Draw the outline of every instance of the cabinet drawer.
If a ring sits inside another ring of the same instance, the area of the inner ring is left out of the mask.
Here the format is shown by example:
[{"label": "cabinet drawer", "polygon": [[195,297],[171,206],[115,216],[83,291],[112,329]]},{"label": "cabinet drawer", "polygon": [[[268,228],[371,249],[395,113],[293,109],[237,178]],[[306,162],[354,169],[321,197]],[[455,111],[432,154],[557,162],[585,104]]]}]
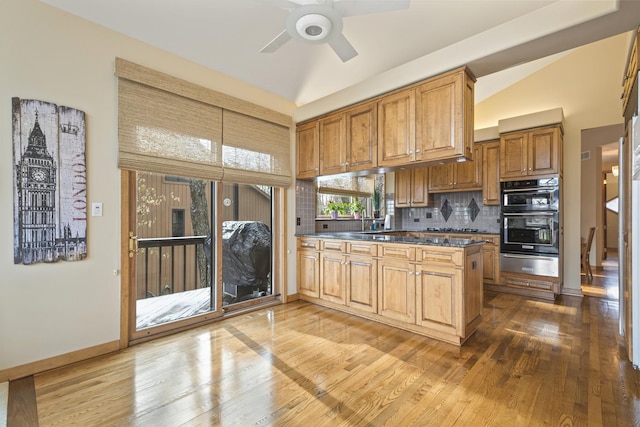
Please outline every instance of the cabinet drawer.
[{"label": "cabinet drawer", "polygon": [[417,261],[425,264],[429,264],[454,267],[458,266],[462,266],[463,262],[462,251],[457,251],[447,250],[447,248],[441,248],[437,249],[433,247],[418,248]]},{"label": "cabinet drawer", "polygon": [[503,275],[501,279],[503,285],[520,287],[522,288],[537,289],[549,291],[554,291],[554,283],[549,281],[534,280],[528,278],[507,276]]},{"label": "cabinet drawer", "polygon": [[415,247],[407,245],[390,245],[386,244],[381,247],[381,253],[380,255],[384,258],[399,259],[413,261],[415,260],[416,252]]},{"label": "cabinet drawer", "polygon": [[378,252],[378,244],[359,242],[348,242],[348,253],[353,254],[359,254],[364,255],[377,256]]},{"label": "cabinet drawer", "polygon": [[324,251],[328,251],[345,252],[346,246],[346,242],[339,240],[322,240],[321,245],[321,249]]},{"label": "cabinet drawer", "polygon": [[319,239],[311,238],[298,238],[297,241],[297,248],[300,249],[314,249],[319,250],[320,248],[320,243]]}]

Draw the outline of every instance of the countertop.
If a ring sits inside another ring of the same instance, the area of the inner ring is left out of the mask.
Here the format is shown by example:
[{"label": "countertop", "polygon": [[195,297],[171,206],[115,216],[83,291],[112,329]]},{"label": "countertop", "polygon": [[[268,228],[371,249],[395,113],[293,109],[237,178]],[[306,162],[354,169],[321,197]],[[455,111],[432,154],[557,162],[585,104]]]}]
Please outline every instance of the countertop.
[{"label": "countertop", "polygon": [[464,239],[437,237],[438,238],[424,238],[386,233],[400,233],[403,231],[395,231],[385,230],[383,231],[347,232],[322,233],[299,235],[296,237],[304,237],[326,239],[334,239],[360,241],[366,241],[386,243],[393,243],[432,246],[455,247],[464,247],[476,245],[483,245],[486,241],[479,239]]}]

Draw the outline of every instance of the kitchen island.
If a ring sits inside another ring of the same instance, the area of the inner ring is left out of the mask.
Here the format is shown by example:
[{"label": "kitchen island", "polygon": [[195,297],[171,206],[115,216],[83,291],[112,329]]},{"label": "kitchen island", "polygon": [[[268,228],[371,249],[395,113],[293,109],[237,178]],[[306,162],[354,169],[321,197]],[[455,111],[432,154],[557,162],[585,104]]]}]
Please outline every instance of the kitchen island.
[{"label": "kitchen island", "polygon": [[483,270],[482,240],[433,237],[426,238],[397,233],[368,233],[348,232],[297,236],[297,276],[298,294],[301,299],[457,345],[461,345],[472,335],[482,318]]}]

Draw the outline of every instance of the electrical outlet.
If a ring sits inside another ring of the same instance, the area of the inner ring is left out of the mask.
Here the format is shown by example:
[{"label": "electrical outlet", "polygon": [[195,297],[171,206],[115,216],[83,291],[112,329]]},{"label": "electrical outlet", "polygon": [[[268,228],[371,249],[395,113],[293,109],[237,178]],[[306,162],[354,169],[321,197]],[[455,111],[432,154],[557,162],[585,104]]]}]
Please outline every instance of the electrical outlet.
[{"label": "electrical outlet", "polygon": [[328,229],[328,224],[323,224],[322,227],[324,229]]},{"label": "electrical outlet", "polygon": [[301,219],[302,218],[298,217],[296,219],[296,225],[299,226],[301,225]]},{"label": "electrical outlet", "polygon": [[94,217],[98,217],[102,216],[103,211],[103,207],[102,203],[97,202],[93,202],[91,206],[91,215]]},{"label": "electrical outlet", "polygon": [[427,212],[426,214],[426,218],[429,219],[431,219],[433,214],[431,212]]},{"label": "electrical outlet", "polygon": [[420,219],[418,218],[414,218],[414,223],[420,222]]}]

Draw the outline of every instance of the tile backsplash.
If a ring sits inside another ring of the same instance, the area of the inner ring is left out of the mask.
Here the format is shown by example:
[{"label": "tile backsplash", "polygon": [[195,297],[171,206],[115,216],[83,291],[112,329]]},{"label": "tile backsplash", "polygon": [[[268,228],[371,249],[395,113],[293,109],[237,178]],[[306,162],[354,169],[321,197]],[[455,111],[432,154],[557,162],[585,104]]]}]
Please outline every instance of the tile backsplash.
[{"label": "tile backsplash", "polygon": [[[393,229],[422,230],[429,228],[471,228],[490,233],[499,233],[500,206],[486,206],[482,204],[482,191],[478,191],[443,193],[434,195],[434,206],[425,208],[394,208],[394,192],[385,193],[385,212],[393,216]],[[318,232],[347,231],[361,229],[362,225],[359,221],[339,220],[316,220],[315,215],[316,192],[314,182],[296,180],[296,234],[312,234]],[[369,228],[371,223],[364,224]]]},{"label": "tile backsplash", "polygon": [[499,233],[500,229],[499,219],[500,215],[500,206],[486,206],[482,204],[482,191],[477,191],[434,194],[434,206],[425,208],[396,208],[396,215],[402,217],[401,228],[409,230],[422,230],[428,228],[471,228],[491,233]]},{"label": "tile backsplash", "polygon": [[315,215],[316,191],[314,182],[310,181],[296,180],[296,234],[311,234],[315,233]]}]

